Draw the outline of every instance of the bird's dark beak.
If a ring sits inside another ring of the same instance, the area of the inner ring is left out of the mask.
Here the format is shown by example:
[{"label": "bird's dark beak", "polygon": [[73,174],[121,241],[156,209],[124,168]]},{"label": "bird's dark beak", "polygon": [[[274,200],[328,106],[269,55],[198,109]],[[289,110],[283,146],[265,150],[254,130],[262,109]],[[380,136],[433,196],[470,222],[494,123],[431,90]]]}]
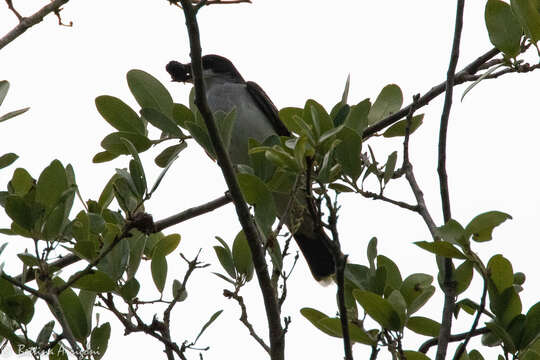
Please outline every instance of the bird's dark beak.
[{"label": "bird's dark beak", "polygon": [[179,82],[187,82],[191,83],[192,81],[191,64],[183,64],[179,62],[175,61],[170,61],[166,66],[166,71],[171,75],[172,81]]}]

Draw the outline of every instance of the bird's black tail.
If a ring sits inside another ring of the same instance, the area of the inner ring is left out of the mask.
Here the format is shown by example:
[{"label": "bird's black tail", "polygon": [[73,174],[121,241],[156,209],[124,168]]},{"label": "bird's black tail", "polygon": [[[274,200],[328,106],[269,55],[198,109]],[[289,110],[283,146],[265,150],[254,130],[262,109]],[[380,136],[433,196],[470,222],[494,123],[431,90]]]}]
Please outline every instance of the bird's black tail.
[{"label": "bird's black tail", "polygon": [[304,256],[314,278],[318,281],[324,280],[326,279],[335,273],[335,264],[334,259],[330,251],[325,244],[325,240],[330,241],[328,238],[324,239],[323,236],[327,237],[325,233],[321,234],[313,233],[307,234],[301,231],[301,229],[293,235],[298,245]]}]

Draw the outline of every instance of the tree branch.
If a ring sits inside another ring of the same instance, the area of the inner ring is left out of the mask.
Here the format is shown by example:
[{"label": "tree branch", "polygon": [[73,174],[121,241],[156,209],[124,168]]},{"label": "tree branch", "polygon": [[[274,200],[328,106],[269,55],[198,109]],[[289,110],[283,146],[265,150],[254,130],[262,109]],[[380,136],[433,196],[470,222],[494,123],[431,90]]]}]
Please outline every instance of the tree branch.
[{"label": "tree branch", "polygon": [[[461,341],[467,338],[467,336],[476,336],[488,333],[491,331],[488,328],[484,327],[476,330],[449,336],[449,342],[454,342]],[[422,353],[427,353],[432,346],[436,346],[439,341],[437,337],[429,339],[420,346],[418,351]]]},{"label": "tree branch", "polygon": [[270,348],[264,341],[264,340],[259,337],[255,331],[252,325],[248,320],[247,313],[247,309],[243,300],[243,297],[239,295],[235,292],[232,292],[228,290],[224,290],[223,295],[228,298],[232,298],[232,299],[236,300],[240,307],[241,311],[241,315],[239,319],[242,324],[248,329],[249,333],[262,348],[270,355]]},{"label": "tree branch", "polygon": [[[453,89],[455,78],[455,73],[459,56],[459,50],[462,30],[463,26],[464,0],[458,0],[457,4],[454,36],[449,66],[447,73],[446,90],[445,99],[441,119],[439,135],[438,160],[438,166],[437,170],[439,177],[444,223],[447,223],[451,218],[450,200],[446,167],[446,146],[449,117],[452,104]],[[435,360],[444,360],[446,356],[449,338],[451,332],[452,320],[452,316],[455,303],[455,285],[453,279],[453,266],[451,258],[444,258],[444,273],[443,290],[445,295],[441,325],[439,336],[439,342]]]},{"label": "tree branch", "polygon": [[453,360],[459,360],[466,349],[469,342],[477,328],[479,320],[484,310],[486,302],[487,290],[488,283],[488,279],[484,274],[483,278],[484,282],[483,290],[481,298],[480,308],[478,310],[470,330],[467,335],[464,341],[458,348],[454,356]]},{"label": "tree branch", "polygon": [[224,147],[211,112],[208,105],[205,92],[205,86],[202,75],[201,47],[198,27],[195,10],[190,0],[180,0],[185,16],[190,43],[193,76],[195,88],[195,102],[204,120],[220,166],[234,202],[237,214],[247,239],[251,252],[255,270],[264,301],[269,328],[270,350],[270,356],[272,360],[284,360],[284,334],[280,317],[280,311],[275,290],[272,285],[265,258],[265,253],[256,228],[239,187],[230,159]]},{"label": "tree branch", "polygon": [[[179,213],[159,221],[155,222],[155,231],[159,232],[167,228],[201,215],[205,214],[231,202],[231,197],[227,194],[207,203],[187,209]],[[48,268],[54,268],[61,269],[82,260],[76,254],[69,254],[47,265]],[[35,279],[35,275],[33,272],[29,272],[25,278],[25,283],[29,282]],[[14,278],[14,279],[22,283],[22,274]]]},{"label": "tree branch", "polygon": [[[485,53],[469,64],[459,72],[455,74],[453,86],[461,84],[470,81],[470,76],[475,75],[477,71],[481,69],[484,64],[501,52],[498,49],[494,48]],[[363,139],[366,139],[373,135],[377,132],[393,124],[406,116],[409,112],[412,105],[411,104],[392,114],[375,124],[365,129],[363,133]],[[416,109],[420,108],[428,104],[432,100],[441,94],[446,91],[446,81],[445,81],[433,87],[427,92],[419,98],[416,105]]]},{"label": "tree branch", "polygon": [[51,13],[57,14],[61,9],[60,9],[62,5],[66,4],[69,0],[53,0],[45,6],[29,17],[22,17],[18,25],[16,26],[10,31],[0,39],[0,49],[4,48],[8,44],[24,33],[26,30],[42,21],[45,16]]}]

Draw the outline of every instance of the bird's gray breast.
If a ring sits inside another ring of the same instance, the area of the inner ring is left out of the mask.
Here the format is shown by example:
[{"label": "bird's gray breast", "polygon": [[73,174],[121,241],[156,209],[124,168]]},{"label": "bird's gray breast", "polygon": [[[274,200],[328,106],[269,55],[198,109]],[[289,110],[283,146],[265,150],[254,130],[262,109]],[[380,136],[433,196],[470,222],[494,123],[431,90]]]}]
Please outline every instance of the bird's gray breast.
[{"label": "bird's gray breast", "polygon": [[223,83],[219,84],[212,84],[207,91],[208,104],[213,113],[217,111],[222,111],[228,113],[234,108],[236,108],[236,118],[229,148],[229,152],[231,159],[234,164],[249,164],[248,149],[248,139],[252,138],[260,142],[264,141],[269,136],[276,134],[271,122],[259,108],[247,90],[245,84],[233,83]]}]

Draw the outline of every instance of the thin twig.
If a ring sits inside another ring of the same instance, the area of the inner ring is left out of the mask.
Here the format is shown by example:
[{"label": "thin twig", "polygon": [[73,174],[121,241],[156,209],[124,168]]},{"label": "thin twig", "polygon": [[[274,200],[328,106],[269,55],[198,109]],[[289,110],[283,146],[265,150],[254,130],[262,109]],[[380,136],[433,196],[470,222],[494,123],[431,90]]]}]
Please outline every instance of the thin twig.
[{"label": "thin twig", "polygon": [[14,278],[8,275],[4,272],[2,271],[0,274],[1,277],[17,287],[30,293],[31,294],[48,302],[51,300],[49,296],[24,284],[16,278]]},{"label": "thin twig", "polygon": [[[159,232],[167,228],[201,215],[205,214],[214,210],[231,202],[231,197],[227,194],[207,203],[187,209],[179,213],[159,221],[155,221],[155,230]],[[69,254],[47,265],[48,268],[62,269],[81,260],[76,254]],[[34,272],[30,272],[26,275],[25,282],[29,282],[35,279],[35,275]],[[22,274],[14,278],[21,283],[22,280]]]},{"label": "thin twig", "polygon": [[[449,336],[449,342],[455,342],[464,340],[468,336],[476,336],[485,334],[491,332],[487,327],[483,327],[475,330],[471,332],[471,331]],[[422,353],[427,353],[432,346],[436,346],[440,340],[436,337],[430,339],[425,342],[419,347],[418,351]]]},{"label": "thin twig", "polygon": [[[483,67],[481,66],[501,52],[498,49],[494,48],[485,53],[469,64],[459,72],[455,74],[453,86],[468,82],[467,77],[476,74],[477,71]],[[377,132],[393,124],[406,116],[409,113],[411,104],[390,115],[373,125],[365,129],[361,138],[366,139],[373,135]],[[428,104],[432,100],[441,94],[445,92],[447,82],[445,81],[433,87],[427,92],[419,98],[416,104],[416,110]]]},{"label": "thin twig", "polygon": [[409,108],[409,112],[407,115],[407,122],[405,135],[403,149],[403,163],[402,168],[405,172],[406,178],[417,202],[417,211],[423,219],[427,226],[433,238],[435,238],[436,234],[436,225],[427,208],[422,191],[416,180],[413,169],[412,163],[410,162],[409,153],[410,127],[413,115],[417,108],[417,103],[419,100],[419,94],[413,96],[413,101]]},{"label": "thin twig", "polygon": [[21,21],[23,18],[23,16],[15,9],[13,5],[12,0],[5,0],[7,4],[9,9],[13,12],[19,21]]},{"label": "thin twig", "polygon": [[459,360],[466,348],[470,340],[478,325],[481,316],[485,307],[486,301],[487,291],[488,285],[488,280],[486,276],[484,276],[484,283],[483,290],[481,298],[480,308],[478,310],[470,330],[469,331],[467,336],[462,344],[458,348],[454,356],[453,360]]},{"label": "thin twig", "polygon": [[240,307],[241,311],[241,315],[239,319],[242,324],[248,329],[249,333],[264,350],[270,355],[270,348],[258,334],[257,334],[252,325],[248,320],[247,313],[247,309],[243,300],[243,297],[237,294],[237,292],[232,292],[228,290],[224,290],[223,295],[228,298],[232,298],[232,299],[236,300]]},{"label": "thin twig", "polygon": [[190,44],[190,52],[195,91],[195,102],[204,120],[222,172],[234,202],[237,214],[250,248],[255,270],[263,298],[268,322],[270,349],[270,356],[272,360],[283,360],[285,346],[283,329],[281,323],[280,311],[275,290],[272,285],[265,257],[265,253],[256,228],[246,203],[241,192],[231,161],[221,139],[211,111],[208,104],[205,92],[205,86],[202,74],[201,48],[199,30],[195,10],[190,0],[180,0],[184,11]]},{"label": "thin twig", "polygon": [[29,17],[23,17],[18,24],[10,31],[0,39],[0,49],[4,48],[8,44],[24,33],[26,30],[42,21],[45,16],[52,13],[59,11],[60,7],[67,3],[70,0],[53,0],[45,6]]},{"label": "thin twig", "polygon": [[[438,165],[437,170],[439,177],[442,206],[444,221],[446,224],[451,218],[451,212],[448,182],[448,178],[446,170],[446,146],[449,117],[452,104],[453,89],[457,64],[459,57],[459,50],[462,30],[463,26],[464,0],[458,0],[457,4],[454,36],[447,76],[445,98],[441,118],[439,134],[438,159]],[[453,266],[451,258],[444,258],[444,271],[443,290],[445,295],[441,325],[439,336],[439,342],[435,360],[444,360],[446,356],[449,337],[451,333],[452,319],[452,315],[455,304],[455,285],[452,279]]]}]

